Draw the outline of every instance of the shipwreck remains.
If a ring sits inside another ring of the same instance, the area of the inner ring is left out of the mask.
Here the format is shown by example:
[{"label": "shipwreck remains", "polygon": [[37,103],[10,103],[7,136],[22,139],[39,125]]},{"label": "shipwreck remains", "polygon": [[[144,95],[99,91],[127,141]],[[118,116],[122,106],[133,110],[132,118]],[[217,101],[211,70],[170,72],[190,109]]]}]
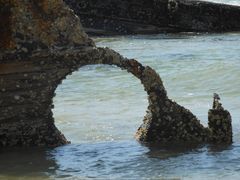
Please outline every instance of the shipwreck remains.
[{"label": "shipwreck remains", "polygon": [[143,123],[136,133],[137,139],[142,142],[155,142],[159,143],[172,142],[190,142],[203,143],[207,142],[220,143],[232,143],[231,119],[230,114],[221,107],[215,108],[209,111],[209,128],[203,127],[198,119],[188,110],[169,99],[160,76],[150,67],[144,66],[134,59],[126,59],[116,52],[108,48],[97,48],[92,40],[87,36],[83,30],[78,17],[65,4],[62,0],[0,0],[0,16],[1,20],[0,27],[0,98],[0,147],[13,146],[57,146],[69,143],[62,133],[55,126],[52,112],[53,104],[52,98],[55,96],[55,90],[65,77],[85,65],[96,64],[105,64],[114,65],[131,73],[141,81],[148,95],[149,104],[147,114],[144,119]]},{"label": "shipwreck remains", "polygon": [[220,96],[215,93],[214,94],[213,104],[213,108],[209,110],[208,115],[208,125],[211,132],[211,137],[210,141],[213,142],[217,143],[226,142],[232,142],[232,131],[231,116],[229,112],[223,108],[221,103],[220,102]]},{"label": "shipwreck remains", "polygon": [[220,4],[198,0],[64,0],[75,12],[80,18],[86,32],[95,35],[131,34],[149,34],[167,32],[215,32],[240,31],[240,6],[237,6]]}]

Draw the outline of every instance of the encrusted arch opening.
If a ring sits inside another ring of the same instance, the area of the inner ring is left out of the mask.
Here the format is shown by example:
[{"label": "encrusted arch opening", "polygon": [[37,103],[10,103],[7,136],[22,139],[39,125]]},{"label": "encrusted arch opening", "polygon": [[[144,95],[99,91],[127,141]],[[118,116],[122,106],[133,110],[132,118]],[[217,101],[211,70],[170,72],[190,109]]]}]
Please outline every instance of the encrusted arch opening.
[{"label": "encrusted arch opening", "polygon": [[[147,113],[144,118],[143,123],[138,129],[135,137],[140,141],[149,143],[150,142],[164,143],[175,142],[186,142],[199,143],[208,142],[212,141],[211,133],[211,127],[210,129],[203,126],[195,115],[193,114],[187,109],[168,98],[167,93],[165,89],[162,81],[158,73],[149,66],[144,66],[136,60],[132,59],[128,59],[123,57],[114,51],[110,49],[106,48],[94,48],[89,50],[86,54],[75,57],[76,56],[67,55],[68,58],[65,58],[65,62],[61,62],[71,67],[71,71],[65,74],[62,79],[66,78],[66,75],[72,72],[85,65],[98,64],[105,64],[118,66],[122,69],[126,70],[132,74],[140,80],[144,88],[148,95],[148,100],[149,104],[147,109]],[[231,138],[226,140],[231,142]],[[230,128],[228,132],[231,132]],[[68,60],[71,59],[71,62]]]},{"label": "encrusted arch opening", "polygon": [[147,96],[141,83],[131,74],[113,65],[90,65],[82,66],[71,74],[67,76],[57,88],[53,100],[54,107],[53,112],[56,127],[65,135],[67,139],[73,143],[120,140],[125,140],[133,138],[135,132],[141,123],[148,105]]},{"label": "encrusted arch opening", "polygon": [[[59,131],[55,125],[52,111],[53,105],[52,99],[55,91],[58,86],[67,76],[81,67],[87,65],[99,64],[108,65],[114,65],[128,71],[140,80],[148,96],[148,103],[147,111],[142,124],[138,129],[135,138],[141,142],[168,143],[180,142],[201,143],[206,143],[210,142],[219,143],[232,143],[232,134],[231,117],[228,111],[224,110],[218,100],[220,98],[215,98],[217,105],[213,109],[209,110],[209,126],[205,127],[201,124],[197,117],[187,109],[168,98],[167,94],[162,81],[158,73],[149,66],[144,66],[136,60],[125,58],[111,49],[105,48],[85,47],[87,48],[76,48],[74,52],[67,50],[60,51],[49,58],[44,55],[28,59],[29,64],[25,68],[19,70],[36,69],[39,71],[33,73],[32,71],[22,74],[21,78],[26,80],[27,88],[30,81],[35,90],[29,89],[22,92],[25,94],[20,94],[13,96],[9,95],[4,98],[2,102],[4,104],[15,103],[19,109],[11,109],[3,110],[3,117],[15,118],[15,113],[21,112],[20,120],[15,128],[11,129],[8,134],[0,135],[1,142],[0,146],[57,146],[68,143],[63,134]],[[2,125],[3,133],[12,124]],[[16,138],[13,134],[16,131],[23,133]],[[11,88],[9,82],[5,82],[6,87]],[[20,105],[27,102],[27,106]]]}]

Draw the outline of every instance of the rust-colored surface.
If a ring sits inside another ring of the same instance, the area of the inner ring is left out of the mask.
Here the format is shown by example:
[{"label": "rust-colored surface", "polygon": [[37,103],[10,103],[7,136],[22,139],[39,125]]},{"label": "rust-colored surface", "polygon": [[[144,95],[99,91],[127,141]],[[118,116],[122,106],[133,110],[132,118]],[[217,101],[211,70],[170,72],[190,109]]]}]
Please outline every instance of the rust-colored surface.
[{"label": "rust-colored surface", "polygon": [[129,64],[132,69],[131,68],[131,73],[137,77],[139,77],[137,78],[141,77],[142,71],[142,65],[137,61],[133,59],[129,61]]},{"label": "rust-colored surface", "polygon": [[49,4],[49,0],[40,0],[42,1],[37,0],[33,0],[31,4],[29,5],[29,9],[32,13],[33,19],[34,19],[36,24],[35,24],[37,32],[38,32],[40,37],[44,35],[45,36],[45,40],[47,43],[48,44],[52,44],[54,41],[54,36],[52,36],[49,32],[49,31],[51,27],[51,23],[49,15],[48,17]]},{"label": "rust-colored surface", "polygon": [[33,50],[56,46],[60,47],[68,45],[68,46],[85,45],[88,43],[89,45],[93,45],[92,41],[88,37],[81,28],[79,18],[66,6],[62,0],[0,0],[0,50],[11,50],[13,53],[16,49],[18,52],[27,50]]},{"label": "rust-colored surface", "polygon": [[30,61],[29,63],[25,62],[23,63],[14,63],[0,64],[0,75],[5,74],[17,73],[32,72],[37,71],[35,70],[40,69],[40,67],[34,67],[32,63]]}]

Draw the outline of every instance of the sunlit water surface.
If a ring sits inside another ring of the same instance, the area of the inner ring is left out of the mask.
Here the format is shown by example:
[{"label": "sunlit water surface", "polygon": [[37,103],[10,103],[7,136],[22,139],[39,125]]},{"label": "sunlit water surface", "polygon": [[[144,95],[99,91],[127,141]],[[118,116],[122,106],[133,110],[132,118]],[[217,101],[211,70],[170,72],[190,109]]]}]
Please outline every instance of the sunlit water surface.
[{"label": "sunlit water surface", "polygon": [[145,147],[134,140],[134,133],[141,123],[148,105],[146,93],[139,81],[130,74],[115,67],[99,65],[93,66],[86,66],[69,76],[56,91],[54,115],[58,127],[73,144],[48,150],[40,149],[11,149],[1,150],[0,157],[0,179],[53,179],[57,178],[68,179],[85,179],[89,178],[116,179],[147,179],[175,178],[184,179],[240,179],[240,80],[240,33],[230,33],[226,34],[190,34],[112,37],[95,39],[98,46],[109,47],[119,52],[126,57],[138,59],[142,64],[152,66],[160,75],[168,92],[169,97],[189,109],[200,118],[203,124],[207,126],[207,112],[212,102],[212,95],[215,91],[221,95],[224,107],[229,110],[232,115],[234,131],[234,141],[233,145],[225,147],[208,146],[194,147],[178,147],[174,145],[170,148],[158,147]]},{"label": "sunlit water surface", "polygon": [[240,0],[202,0],[205,1],[211,1],[217,3],[221,3],[233,5],[240,5]]}]

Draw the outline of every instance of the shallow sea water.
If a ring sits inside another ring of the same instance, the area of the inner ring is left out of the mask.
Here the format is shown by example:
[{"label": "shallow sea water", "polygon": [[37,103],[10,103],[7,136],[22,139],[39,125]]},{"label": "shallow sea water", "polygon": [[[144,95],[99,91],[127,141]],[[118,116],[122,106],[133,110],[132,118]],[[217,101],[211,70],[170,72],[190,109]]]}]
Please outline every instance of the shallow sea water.
[{"label": "shallow sea water", "polygon": [[59,87],[55,101],[56,108],[55,113],[58,126],[74,144],[56,149],[53,153],[60,167],[55,175],[62,175],[90,177],[127,178],[131,177],[135,179],[144,178],[160,178],[201,179],[205,178],[212,179],[240,178],[240,122],[240,99],[239,95],[240,83],[240,46],[240,33],[230,33],[228,34],[178,34],[142,36],[134,36],[107,38],[96,38],[97,46],[111,47],[125,56],[137,59],[143,64],[153,67],[161,76],[170,97],[182,105],[188,108],[200,118],[203,124],[207,125],[207,112],[212,103],[212,95],[215,91],[221,95],[224,107],[230,111],[233,119],[234,133],[234,145],[227,147],[213,147],[209,146],[197,147],[178,147],[174,145],[169,149],[162,147],[146,147],[141,145],[134,140],[134,133],[142,121],[147,105],[147,97],[139,81],[125,71],[121,71],[116,67],[99,65],[95,66],[86,66],[71,76]]},{"label": "shallow sea water", "polygon": [[143,64],[153,67],[160,75],[170,98],[189,109],[200,119],[203,124],[207,126],[207,113],[212,103],[212,95],[215,91],[221,95],[223,105],[232,114],[234,137],[233,145],[224,147],[212,146],[208,145],[195,147],[173,145],[172,147],[149,147],[142,145],[135,141],[134,134],[141,123],[148,105],[147,96],[140,82],[130,74],[116,67],[100,65],[88,66],[81,68],[70,76],[58,87],[54,101],[55,106],[54,115],[57,126],[73,144],[51,149],[10,149],[0,150],[0,179],[90,179],[94,178],[103,179],[240,179],[240,65],[240,33],[210,34],[178,34],[138,36],[120,36],[94,39],[98,46],[109,47],[129,58],[135,58]]},{"label": "shallow sea water", "polygon": [[234,132],[234,145],[223,147],[210,146],[192,147],[179,147],[173,144],[171,148],[159,147],[148,147],[135,142],[134,133],[141,123],[147,107],[147,97],[139,81],[130,74],[113,66],[95,65],[81,68],[66,79],[56,92],[54,115],[58,127],[73,144],[48,150],[40,149],[25,149],[21,150],[17,149],[1,150],[0,157],[0,178],[17,179],[53,179],[57,178],[70,179],[100,178],[105,179],[161,179],[170,178],[183,179],[240,179],[240,96],[239,92],[240,86],[240,33],[214,34],[193,34],[177,34],[142,36],[125,36],[102,38],[96,38],[97,45],[111,48],[130,58],[138,59],[142,64],[152,66],[160,75],[168,92],[169,97],[188,108],[200,118],[203,124],[207,125],[207,112],[212,103],[212,95],[215,91],[221,95],[224,107],[232,113]]}]

